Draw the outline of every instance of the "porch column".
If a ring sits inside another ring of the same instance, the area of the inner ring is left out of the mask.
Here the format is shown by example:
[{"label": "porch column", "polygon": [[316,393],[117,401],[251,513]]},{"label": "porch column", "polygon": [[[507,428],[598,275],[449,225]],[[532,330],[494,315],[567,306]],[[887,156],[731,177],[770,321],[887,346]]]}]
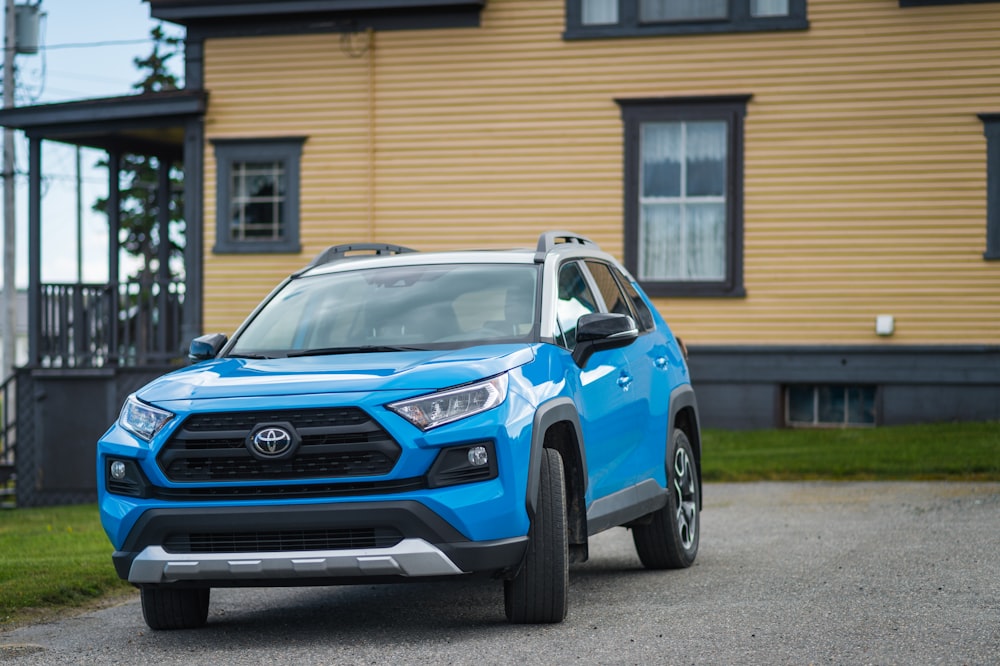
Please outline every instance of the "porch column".
[{"label": "porch column", "polygon": [[203,208],[204,185],[203,180],[204,128],[201,118],[185,121],[184,156],[184,200],[185,240],[184,255],[185,291],[180,336],[182,345],[185,349],[192,339],[202,334],[203,318],[202,310],[203,288]]},{"label": "porch column", "polygon": [[118,345],[119,304],[120,300],[119,289],[119,240],[120,218],[120,186],[119,182],[120,160],[120,153],[112,151],[108,153],[109,186],[108,191],[108,223],[109,227],[108,248],[108,315],[109,319],[108,338],[108,365],[117,365],[119,360]]},{"label": "porch column", "polygon": [[37,367],[41,361],[41,325],[42,321],[41,302],[42,287],[41,280],[41,197],[42,162],[41,138],[32,135],[29,139],[28,227],[28,341],[29,345],[28,365]]},{"label": "porch column", "polygon": [[159,286],[157,301],[158,320],[156,330],[156,352],[157,360],[162,360],[161,355],[168,352],[171,356],[178,350],[168,349],[168,327],[172,326],[174,317],[168,314],[170,277],[169,261],[171,252],[169,234],[171,191],[170,175],[171,163],[170,158],[160,155],[157,159],[158,163],[157,222],[159,232],[158,247],[158,269],[156,282]]}]

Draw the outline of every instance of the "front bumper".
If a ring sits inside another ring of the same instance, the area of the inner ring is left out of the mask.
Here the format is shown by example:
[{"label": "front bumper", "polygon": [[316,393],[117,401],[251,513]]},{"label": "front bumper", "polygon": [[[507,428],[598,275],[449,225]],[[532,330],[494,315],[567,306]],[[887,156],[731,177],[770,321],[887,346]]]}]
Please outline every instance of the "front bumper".
[{"label": "front bumper", "polygon": [[[500,577],[520,565],[527,543],[527,537],[471,542],[419,501],[396,501],[240,508],[191,508],[155,509],[145,512],[113,559],[119,576],[137,585],[186,583],[216,587],[356,583],[481,573]],[[306,547],[311,541],[301,535],[371,530],[398,536],[374,547],[357,547],[345,540],[345,547],[315,549]],[[288,549],[273,547],[275,543],[296,544]],[[240,544],[240,548],[225,550],[226,544]]]}]

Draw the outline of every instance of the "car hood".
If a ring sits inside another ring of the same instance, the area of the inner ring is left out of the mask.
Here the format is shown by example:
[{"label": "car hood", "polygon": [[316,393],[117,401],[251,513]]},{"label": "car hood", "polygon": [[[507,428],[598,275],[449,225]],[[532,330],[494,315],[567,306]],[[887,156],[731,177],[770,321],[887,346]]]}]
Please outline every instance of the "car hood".
[{"label": "car hood", "polygon": [[150,403],[181,400],[311,394],[339,392],[394,390],[436,390],[496,375],[529,362],[535,357],[532,347],[526,344],[504,344],[449,350],[367,353],[268,359],[225,358],[208,361],[160,377],[136,393],[139,398]]}]

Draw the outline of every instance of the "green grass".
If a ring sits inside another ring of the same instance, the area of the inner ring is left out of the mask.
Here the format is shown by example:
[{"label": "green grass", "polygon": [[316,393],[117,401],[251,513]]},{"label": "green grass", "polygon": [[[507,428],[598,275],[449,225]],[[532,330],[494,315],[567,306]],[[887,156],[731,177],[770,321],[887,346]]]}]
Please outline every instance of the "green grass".
[{"label": "green grass", "polygon": [[96,505],[17,509],[0,511],[0,630],[43,609],[64,608],[84,605],[113,592],[121,592],[131,587],[118,578],[111,561],[112,547],[101,527]]},{"label": "green grass", "polygon": [[839,480],[904,480],[1000,481],[1000,422],[984,422],[887,427],[864,429],[797,429],[754,431],[730,431],[708,430],[703,433],[703,478],[708,481],[798,480],[828,479]]},{"label": "green grass", "polygon": [[[846,480],[911,480],[1000,481],[1000,422],[834,430],[706,431],[703,435],[703,476],[706,481],[735,481],[823,479]],[[118,579],[111,562],[112,548],[100,525],[95,505],[32,509],[0,510],[0,629],[114,595],[125,594],[131,587]]]}]

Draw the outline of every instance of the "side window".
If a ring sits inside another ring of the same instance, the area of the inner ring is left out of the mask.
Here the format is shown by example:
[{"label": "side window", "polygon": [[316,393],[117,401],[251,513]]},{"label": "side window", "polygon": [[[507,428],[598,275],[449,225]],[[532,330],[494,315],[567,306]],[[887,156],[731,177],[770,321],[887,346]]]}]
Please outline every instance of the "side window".
[{"label": "side window", "polygon": [[655,326],[652,314],[647,304],[628,278],[617,269],[612,268],[612,270],[633,306],[637,323],[642,331],[652,330]]},{"label": "side window", "polygon": [[216,253],[299,252],[299,216],[300,160],[304,138],[232,140],[214,140],[217,174]]},{"label": "side window", "polygon": [[608,265],[600,262],[587,260],[587,265],[609,312],[628,315],[637,320],[637,318]]},{"label": "side window", "polygon": [[576,331],[578,319],[583,315],[599,311],[596,301],[578,264],[574,262],[561,266],[559,273],[559,289],[556,314],[558,325],[562,332],[565,346],[571,350],[575,348],[576,340]]}]

